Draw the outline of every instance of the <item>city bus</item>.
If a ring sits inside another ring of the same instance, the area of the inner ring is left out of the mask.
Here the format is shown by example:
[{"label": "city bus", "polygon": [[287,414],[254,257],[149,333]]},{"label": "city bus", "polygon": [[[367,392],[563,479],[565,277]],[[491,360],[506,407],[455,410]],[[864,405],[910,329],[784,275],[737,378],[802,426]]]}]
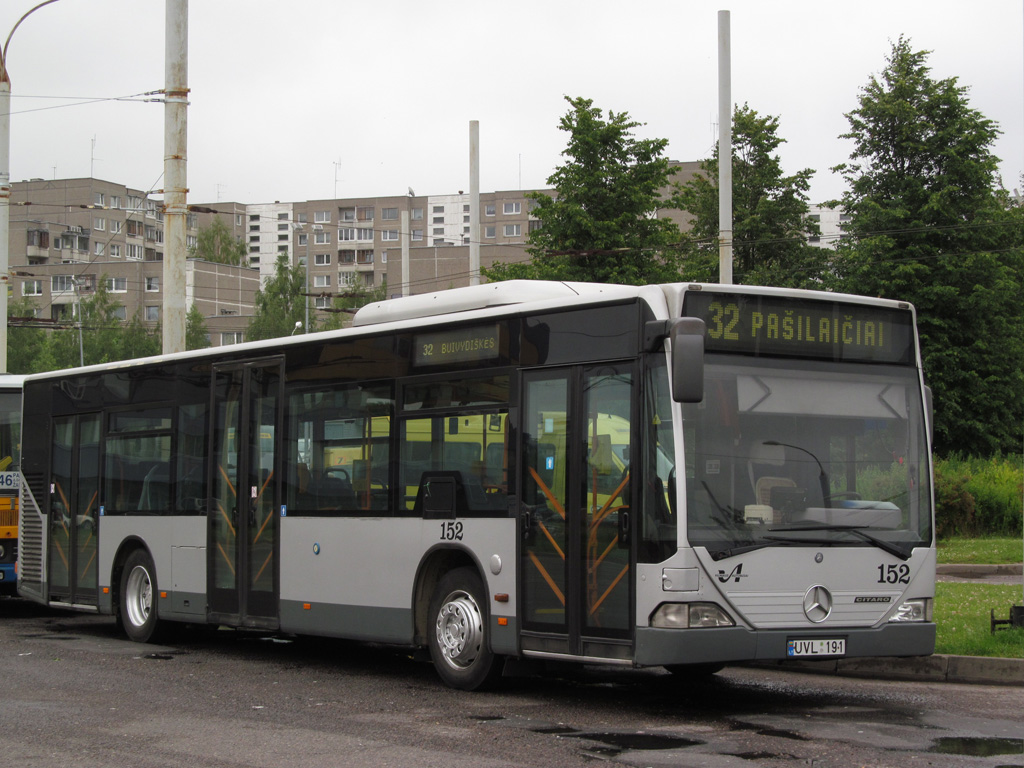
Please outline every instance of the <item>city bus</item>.
[{"label": "city bus", "polygon": [[114,615],[130,639],[154,643],[175,622],[342,638],[421,649],[450,687],[476,689],[513,670],[562,660],[706,675],[729,662],[932,654],[935,557],[929,406],[911,304],[827,293],[727,285],[672,284],[643,287],[555,282],[509,281],[379,302],[360,309],[347,329],[30,376],[24,385],[24,418],[38,427],[24,436],[22,534],[42,544],[22,551],[18,591],[44,604]]},{"label": "city bus", "polygon": [[23,376],[8,374],[0,374],[0,595],[16,595],[16,574],[18,550],[18,510],[20,482],[21,416],[21,392]]}]

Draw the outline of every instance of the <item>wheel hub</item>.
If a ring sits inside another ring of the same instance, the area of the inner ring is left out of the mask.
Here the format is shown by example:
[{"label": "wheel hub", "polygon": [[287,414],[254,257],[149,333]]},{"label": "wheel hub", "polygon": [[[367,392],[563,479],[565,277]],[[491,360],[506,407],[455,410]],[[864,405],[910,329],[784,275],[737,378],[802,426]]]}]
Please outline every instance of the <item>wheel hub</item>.
[{"label": "wheel hub", "polygon": [[454,668],[460,669],[471,665],[480,653],[483,637],[483,628],[482,615],[474,600],[469,595],[462,593],[452,595],[444,602],[437,617],[436,630],[438,645],[446,662]]}]

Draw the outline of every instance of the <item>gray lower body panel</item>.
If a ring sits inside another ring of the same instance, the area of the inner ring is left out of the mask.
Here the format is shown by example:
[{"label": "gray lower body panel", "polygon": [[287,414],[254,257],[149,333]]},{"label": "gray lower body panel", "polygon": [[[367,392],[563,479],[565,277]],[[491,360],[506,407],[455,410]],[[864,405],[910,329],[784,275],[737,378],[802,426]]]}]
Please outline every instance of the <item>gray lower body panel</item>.
[{"label": "gray lower body panel", "polygon": [[[788,659],[787,644],[790,639],[841,638],[846,640],[846,658],[889,656],[922,656],[934,653],[936,628],[932,623],[888,624],[878,628],[786,631],[753,631],[741,628],[673,630],[669,629],[637,628],[635,662],[641,666]],[[798,657],[804,661],[810,657]]]}]

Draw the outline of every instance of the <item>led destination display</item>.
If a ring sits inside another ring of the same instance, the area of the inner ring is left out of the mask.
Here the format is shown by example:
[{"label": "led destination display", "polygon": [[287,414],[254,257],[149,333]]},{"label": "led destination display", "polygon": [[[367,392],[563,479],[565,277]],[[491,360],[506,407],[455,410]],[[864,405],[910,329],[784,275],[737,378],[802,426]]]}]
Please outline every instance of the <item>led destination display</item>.
[{"label": "led destination display", "polygon": [[498,359],[500,353],[499,340],[499,324],[448,331],[433,331],[414,335],[413,365],[435,365],[457,363],[492,361]]},{"label": "led destination display", "polygon": [[744,354],[801,357],[848,361],[912,364],[914,360],[914,343],[911,310],[850,303],[808,300],[782,297],[692,291],[685,296],[683,314],[703,319],[707,327],[706,348],[710,351],[734,352]]}]

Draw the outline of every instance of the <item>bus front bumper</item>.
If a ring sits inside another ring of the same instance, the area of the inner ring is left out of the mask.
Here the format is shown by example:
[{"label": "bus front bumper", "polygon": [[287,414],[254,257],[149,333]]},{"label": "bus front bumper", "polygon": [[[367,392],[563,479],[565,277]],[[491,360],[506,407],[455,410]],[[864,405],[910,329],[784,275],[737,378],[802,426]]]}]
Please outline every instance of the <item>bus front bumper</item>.
[{"label": "bus front bumper", "polygon": [[[823,659],[930,655],[934,652],[936,628],[933,622],[887,624],[876,628],[847,628],[804,630],[750,630],[742,627],[686,629],[637,628],[635,661],[638,666],[650,666],[793,659],[807,660],[815,658]],[[841,656],[831,655],[792,657],[789,651],[791,640],[814,640],[819,639],[845,639],[845,653]]]}]

